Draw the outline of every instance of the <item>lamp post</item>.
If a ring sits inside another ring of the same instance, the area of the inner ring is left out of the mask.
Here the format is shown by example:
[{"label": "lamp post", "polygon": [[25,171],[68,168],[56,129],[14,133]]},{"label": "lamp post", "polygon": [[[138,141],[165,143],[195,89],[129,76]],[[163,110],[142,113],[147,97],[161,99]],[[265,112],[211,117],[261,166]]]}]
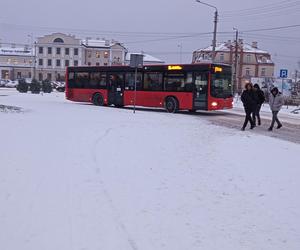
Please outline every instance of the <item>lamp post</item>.
[{"label": "lamp post", "polygon": [[216,50],[216,37],[217,29],[218,15],[218,11],[217,7],[216,7],[212,5],[199,0],[197,0],[195,1],[199,3],[215,9],[214,18],[214,28],[213,35],[212,48],[213,46],[212,51],[212,62],[214,62],[216,53],[215,54]]},{"label": "lamp post", "polygon": [[182,43],[181,43],[178,45],[179,49],[180,63],[181,65],[182,61]]},{"label": "lamp post", "polygon": [[237,72],[238,64],[238,30],[237,28],[233,28],[233,29],[235,32],[235,55],[234,68],[233,83],[234,83],[233,85],[234,89],[233,88],[234,95],[238,90],[239,92],[238,81],[238,76]]}]

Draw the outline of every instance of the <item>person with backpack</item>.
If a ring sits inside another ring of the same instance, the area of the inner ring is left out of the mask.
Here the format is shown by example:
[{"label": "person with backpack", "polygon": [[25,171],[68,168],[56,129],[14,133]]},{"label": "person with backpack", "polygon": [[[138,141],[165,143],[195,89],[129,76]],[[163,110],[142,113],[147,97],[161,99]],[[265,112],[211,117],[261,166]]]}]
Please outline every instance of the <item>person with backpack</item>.
[{"label": "person with backpack", "polygon": [[272,132],[275,122],[277,123],[277,129],[279,129],[282,127],[282,123],[280,122],[278,118],[278,114],[280,110],[284,103],[283,95],[280,93],[277,87],[274,87],[271,91],[270,95],[269,96],[269,102],[270,108],[272,112],[272,121],[270,126],[268,130]]},{"label": "person with backpack", "polygon": [[262,104],[265,102],[265,97],[264,93],[260,88],[258,84],[254,84],[253,89],[256,96],[257,104],[253,113],[252,114],[252,118],[255,125],[256,125],[256,116],[257,118],[257,124],[260,125],[261,125],[260,112]]},{"label": "person with backpack", "polygon": [[243,131],[244,131],[249,121],[251,126],[250,129],[252,129],[256,126],[255,125],[251,117],[251,115],[254,111],[256,107],[257,99],[256,101],[254,90],[253,92],[253,87],[251,83],[247,83],[245,86],[245,90],[243,92],[241,96],[241,100],[243,104],[244,108],[246,114],[244,123],[241,129]]}]

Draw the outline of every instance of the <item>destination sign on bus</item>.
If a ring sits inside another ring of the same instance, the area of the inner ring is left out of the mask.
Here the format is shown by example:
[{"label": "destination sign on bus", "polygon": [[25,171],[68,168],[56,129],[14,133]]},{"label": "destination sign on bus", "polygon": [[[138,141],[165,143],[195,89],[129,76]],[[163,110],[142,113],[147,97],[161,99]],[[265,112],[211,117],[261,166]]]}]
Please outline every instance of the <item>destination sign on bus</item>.
[{"label": "destination sign on bus", "polygon": [[168,68],[168,70],[182,70],[182,66],[178,65],[169,65]]}]

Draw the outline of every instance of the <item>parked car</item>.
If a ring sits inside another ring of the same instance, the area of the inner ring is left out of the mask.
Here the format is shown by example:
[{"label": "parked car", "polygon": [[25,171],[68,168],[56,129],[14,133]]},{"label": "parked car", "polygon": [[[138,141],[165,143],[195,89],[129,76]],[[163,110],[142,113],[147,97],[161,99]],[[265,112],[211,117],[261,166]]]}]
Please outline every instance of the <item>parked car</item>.
[{"label": "parked car", "polygon": [[5,87],[5,86],[8,81],[9,80],[4,79],[1,79],[0,82],[0,87]]},{"label": "parked car", "polygon": [[5,87],[12,88],[16,88],[18,84],[18,80],[13,80],[15,81],[9,80],[8,81],[5,85]]},{"label": "parked car", "polygon": [[62,92],[66,91],[65,90],[65,82],[56,82],[56,87],[55,87],[57,91]]}]

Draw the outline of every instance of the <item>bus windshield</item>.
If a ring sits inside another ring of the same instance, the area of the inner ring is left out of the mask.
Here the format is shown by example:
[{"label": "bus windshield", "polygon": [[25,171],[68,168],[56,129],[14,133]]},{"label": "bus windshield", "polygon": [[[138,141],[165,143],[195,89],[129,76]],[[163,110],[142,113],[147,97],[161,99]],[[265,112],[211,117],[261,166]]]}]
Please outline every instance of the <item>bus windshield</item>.
[{"label": "bus windshield", "polygon": [[232,94],[232,90],[231,75],[227,74],[221,74],[217,73],[219,74],[212,74],[211,89],[211,96],[217,98],[228,98],[233,96]]}]

